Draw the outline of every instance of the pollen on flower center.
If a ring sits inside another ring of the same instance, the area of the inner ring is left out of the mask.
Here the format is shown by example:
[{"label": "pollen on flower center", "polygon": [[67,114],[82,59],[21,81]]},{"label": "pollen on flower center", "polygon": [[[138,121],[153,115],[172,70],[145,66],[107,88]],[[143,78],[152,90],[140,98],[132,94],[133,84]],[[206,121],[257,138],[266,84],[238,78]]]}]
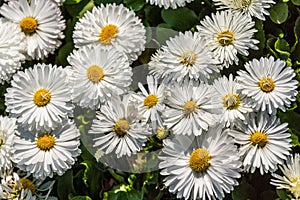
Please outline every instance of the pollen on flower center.
[{"label": "pollen on flower center", "polygon": [[223,105],[227,110],[231,110],[238,109],[240,104],[240,97],[239,99],[238,95],[234,94],[226,94],[222,99]]},{"label": "pollen on flower center", "polygon": [[124,119],[120,119],[116,121],[113,127],[113,131],[119,136],[121,137],[125,135],[126,134],[126,130],[127,132],[130,128],[130,126],[128,120]]},{"label": "pollen on flower center", "polygon": [[56,140],[54,136],[49,134],[45,134],[43,135],[38,137],[37,141],[36,142],[38,148],[44,151],[47,151],[54,147],[54,146],[56,142]]},{"label": "pollen on flower center", "polygon": [[250,137],[250,141],[251,141],[253,146],[258,145],[259,147],[263,147],[267,144],[268,140],[267,135],[265,133],[259,132],[256,132],[252,133]]},{"label": "pollen on flower center", "polygon": [[210,164],[211,157],[209,153],[206,149],[198,148],[191,153],[189,161],[189,164],[193,171],[198,172],[204,172],[209,168]]},{"label": "pollen on flower center", "polygon": [[268,77],[267,78],[263,77],[264,78],[261,78],[259,82],[259,87],[260,85],[261,90],[267,93],[273,91],[275,87],[275,84],[272,78]]},{"label": "pollen on flower center", "polygon": [[101,29],[101,31],[99,35],[99,41],[103,44],[111,44],[112,42],[112,38],[113,40],[116,36],[117,37],[118,32],[118,28],[117,26],[112,24],[109,24],[105,26]]},{"label": "pollen on flower center", "polygon": [[218,42],[222,45],[220,46],[227,46],[232,44],[234,39],[234,35],[230,30],[226,30],[224,31],[223,31],[219,33],[218,33],[217,38]]},{"label": "pollen on flower center", "polygon": [[198,107],[195,101],[188,101],[184,104],[183,108],[183,112],[184,111],[186,115],[187,113],[187,115],[195,111]]},{"label": "pollen on flower center", "polygon": [[50,102],[51,98],[51,93],[46,89],[42,88],[38,90],[34,93],[34,95],[33,100],[35,104],[39,107],[45,106]]},{"label": "pollen on flower center", "polygon": [[26,34],[31,34],[36,32],[38,25],[38,24],[37,20],[32,17],[26,17],[21,20],[19,25],[20,25],[22,31]]},{"label": "pollen on flower center", "polygon": [[153,106],[157,104],[158,100],[158,99],[157,95],[153,94],[151,94],[145,98],[144,101],[144,106],[152,107]]},{"label": "pollen on flower center", "polygon": [[96,65],[94,65],[90,66],[87,70],[87,76],[89,80],[95,83],[97,83],[104,78],[105,75],[104,74],[103,70],[100,66]]},{"label": "pollen on flower center", "polygon": [[252,2],[252,0],[242,0],[241,4],[243,8],[246,8],[250,6]]},{"label": "pollen on flower center", "polygon": [[300,195],[300,181],[297,177],[295,178],[292,180],[291,179],[292,184],[290,184],[290,188],[289,189],[291,192],[296,198],[297,200]]},{"label": "pollen on flower center", "polygon": [[180,60],[181,64],[188,66],[193,66],[191,65],[195,64],[196,60],[197,60],[198,56],[194,51],[190,50],[190,51],[185,52],[180,55]]},{"label": "pollen on flower center", "polygon": [[22,189],[26,189],[30,190],[32,194],[35,194],[36,187],[34,183],[30,180],[26,178],[22,178],[21,180],[20,178],[20,186]]}]

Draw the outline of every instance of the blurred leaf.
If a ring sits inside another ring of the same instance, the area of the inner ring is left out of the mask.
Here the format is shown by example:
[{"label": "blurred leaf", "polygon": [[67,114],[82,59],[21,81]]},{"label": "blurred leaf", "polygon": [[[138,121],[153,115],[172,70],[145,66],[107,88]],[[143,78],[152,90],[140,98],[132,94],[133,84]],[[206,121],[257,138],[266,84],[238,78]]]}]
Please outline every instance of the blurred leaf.
[{"label": "blurred leaf", "polygon": [[100,5],[101,4],[105,4],[103,5],[110,3],[114,3],[118,4],[122,3],[122,0],[94,0],[95,4]]},{"label": "blurred leaf", "polygon": [[288,200],[289,198],[287,194],[286,190],[282,189],[277,189],[276,192],[278,196],[281,200]]},{"label": "blurred leaf", "polygon": [[268,191],[264,191],[261,196],[262,196],[262,199],[265,200],[272,200],[276,199],[277,196],[275,192],[271,190],[266,190]]},{"label": "blurred leaf", "polygon": [[75,196],[69,199],[70,200],[93,200],[88,196]]},{"label": "blurred leaf", "polygon": [[291,135],[292,142],[291,143],[293,147],[300,146],[299,140],[298,136],[293,133]]},{"label": "blurred leaf", "polygon": [[232,193],[232,199],[235,200],[256,200],[257,198],[257,194],[254,187],[248,183],[244,180],[240,183],[241,184],[236,187],[235,188]]},{"label": "blurred leaf", "polygon": [[66,5],[64,6],[68,12],[72,17],[79,17],[82,10],[84,10],[86,5],[92,2],[93,4],[93,0],[81,0],[79,3],[75,4]]},{"label": "blurred leaf", "polygon": [[300,6],[300,0],[291,0],[294,5]]},{"label": "blurred leaf", "polygon": [[143,200],[143,191],[133,190],[131,190],[127,192],[126,195],[128,200]]},{"label": "blurred leaf", "polygon": [[67,43],[58,50],[58,54],[56,58],[55,63],[63,66],[67,66],[68,64],[67,58],[69,54],[73,51],[74,47],[73,43],[71,42],[69,42]]},{"label": "blurred leaf", "polygon": [[67,0],[63,3],[66,4],[76,4],[81,2],[83,0]]},{"label": "blurred leaf", "polygon": [[159,24],[157,28],[156,29],[156,38],[158,43],[163,44],[172,37],[173,37],[178,34],[178,32],[173,30],[173,28],[172,30],[168,24]]},{"label": "blurred leaf", "polygon": [[288,5],[285,3],[277,3],[277,4],[271,7],[270,12],[270,17],[273,22],[277,24],[281,24],[287,20],[288,16]]},{"label": "blurred leaf", "polygon": [[71,169],[69,170],[67,170],[62,176],[58,176],[57,179],[57,192],[59,199],[68,199],[69,194],[75,193],[75,190],[73,184],[73,170]]},{"label": "blurred leaf", "polygon": [[178,8],[174,10],[173,9],[163,10],[162,11],[162,17],[165,22],[169,25],[176,30],[183,31],[185,31],[191,29],[194,25],[198,23],[198,18],[194,11],[189,9],[185,7],[181,7],[183,8]]},{"label": "blurred leaf", "polygon": [[285,112],[279,111],[278,114],[281,120],[281,122],[285,122],[289,124],[289,127],[292,131],[294,133],[298,136],[300,136],[300,128],[299,124],[300,120],[300,114],[293,111],[288,111],[288,110]]},{"label": "blurred leaf", "polygon": [[139,11],[140,10],[145,6],[146,2],[145,0],[124,0],[124,3],[127,5],[125,6],[135,11]]}]

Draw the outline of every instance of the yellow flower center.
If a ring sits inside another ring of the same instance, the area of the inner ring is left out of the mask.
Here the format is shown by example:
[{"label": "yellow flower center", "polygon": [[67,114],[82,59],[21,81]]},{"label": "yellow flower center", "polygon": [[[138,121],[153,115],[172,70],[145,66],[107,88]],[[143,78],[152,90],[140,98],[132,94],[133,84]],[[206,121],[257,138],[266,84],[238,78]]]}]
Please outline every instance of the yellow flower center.
[{"label": "yellow flower center", "polygon": [[191,65],[195,64],[196,60],[197,60],[198,56],[195,52],[191,50],[192,51],[189,51],[185,52],[180,55],[180,60],[181,64],[188,66],[193,66]]},{"label": "yellow flower center", "polygon": [[226,94],[222,99],[223,105],[227,110],[231,110],[238,109],[240,104],[240,97],[239,99],[238,95],[234,94]]},{"label": "yellow flower center", "polygon": [[267,93],[273,91],[275,87],[275,84],[272,78],[268,77],[266,78],[262,77],[264,78],[261,78],[259,82],[259,87],[260,85],[261,90]]},{"label": "yellow flower center", "polygon": [[300,196],[300,182],[298,178],[296,177],[291,181],[292,183],[291,185],[290,183],[290,187],[289,189],[296,199],[298,199]]},{"label": "yellow flower center", "polygon": [[153,106],[157,104],[158,100],[158,99],[157,95],[153,94],[152,94],[148,96],[144,99],[144,106],[147,106],[151,108]]},{"label": "yellow flower center", "polygon": [[185,113],[187,115],[195,111],[198,106],[197,106],[195,101],[188,101],[184,104],[183,109],[183,110]]},{"label": "yellow flower center", "polygon": [[51,93],[46,89],[42,88],[38,90],[34,93],[34,95],[33,100],[35,104],[39,107],[45,106],[50,102],[51,98]]},{"label": "yellow flower center", "polygon": [[87,76],[89,80],[95,83],[97,83],[104,78],[105,75],[104,74],[103,70],[100,66],[94,65],[90,66],[87,70]]},{"label": "yellow flower center", "polygon": [[227,30],[223,31],[217,34],[217,39],[221,46],[227,46],[232,44],[234,39],[234,35],[230,30]]},{"label": "yellow flower center", "polygon": [[105,26],[101,29],[101,31],[99,35],[99,41],[103,44],[111,44],[112,42],[112,38],[113,40],[116,36],[117,37],[118,32],[118,28],[117,26],[112,24],[109,24]]},{"label": "yellow flower center", "polygon": [[241,4],[243,8],[249,7],[251,5],[252,1],[253,0],[241,0]]},{"label": "yellow flower center", "polygon": [[209,161],[211,160],[211,157],[209,153],[206,149],[198,148],[191,153],[189,161],[189,164],[193,171],[198,172],[204,172],[208,169],[210,165]]},{"label": "yellow flower center", "polygon": [[34,183],[30,180],[26,178],[22,178],[21,180],[20,178],[20,187],[23,189],[27,189],[31,191],[33,195],[34,194],[35,194],[36,187]]},{"label": "yellow flower center", "polygon": [[47,151],[54,147],[54,146],[56,142],[56,140],[54,136],[49,134],[45,134],[43,135],[38,137],[37,141],[36,142],[38,148],[44,151]]},{"label": "yellow flower center", "polygon": [[37,20],[31,17],[26,17],[21,20],[19,25],[20,25],[22,31],[26,34],[31,34],[36,32],[38,25],[38,24]]},{"label": "yellow flower center", "polygon": [[168,129],[164,127],[158,127],[156,131],[156,137],[162,140],[163,139],[165,139],[168,135]]},{"label": "yellow flower center", "polygon": [[126,130],[127,132],[130,128],[130,126],[128,120],[124,119],[119,119],[121,120],[117,120],[114,125],[113,127],[113,131],[119,136],[121,137],[125,135],[126,134]]},{"label": "yellow flower center", "polygon": [[251,141],[253,146],[258,145],[259,147],[263,147],[267,144],[268,140],[267,135],[265,133],[259,132],[256,132],[252,133],[250,137],[250,141]]}]

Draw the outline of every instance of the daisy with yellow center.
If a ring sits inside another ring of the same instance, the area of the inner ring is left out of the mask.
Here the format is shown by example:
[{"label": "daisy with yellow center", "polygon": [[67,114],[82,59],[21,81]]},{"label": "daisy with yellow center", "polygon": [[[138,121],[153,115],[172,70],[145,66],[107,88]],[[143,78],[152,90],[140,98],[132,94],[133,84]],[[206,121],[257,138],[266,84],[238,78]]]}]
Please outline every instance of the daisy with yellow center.
[{"label": "daisy with yellow center", "polygon": [[137,59],[141,52],[145,49],[146,37],[145,35],[146,31],[140,19],[136,16],[135,12],[125,7],[122,4],[118,5],[114,4],[109,4],[97,6],[94,6],[92,10],[86,12],[80,20],[75,25],[73,34],[74,42],[76,48],[80,48],[84,46],[92,45],[96,46],[99,45],[109,49],[114,48],[112,49],[120,51],[127,56],[130,63]]},{"label": "daisy with yellow center", "polygon": [[286,107],[290,107],[292,101],[296,100],[298,81],[292,79],[296,76],[293,69],[289,67],[286,67],[286,63],[278,59],[276,60],[272,56],[268,58],[263,57],[258,60],[254,59],[246,63],[245,66],[246,71],[242,70],[238,71],[237,79],[239,83],[238,89],[242,92],[241,93],[252,99],[251,106],[256,110],[266,111],[270,114],[276,114],[278,108],[285,112]]},{"label": "daisy with yellow center", "polygon": [[73,107],[70,103],[70,88],[67,82],[64,68],[55,66],[43,64],[37,64],[30,68],[25,70],[24,72],[20,71],[15,75],[13,76],[12,87],[8,88],[5,95],[7,110],[11,115],[15,117],[20,125],[24,128],[29,130],[48,131],[54,129],[62,123],[67,120],[67,118],[73,111]]},{"label": "daisy with yellow center", "polygon": [[291,143],[290,134],[287,128],[287,123],[281,124],[279,120],[276,116],[267,114],[266,112],[260,112],[258,113],[250,113],[246,120],[242,122],[240,121],[235,124],[235,130],[228,130],[228,134],[234,137],[235,141],[239,146],[239,153],[243,161],[243,167],[245,171],[253,173],[258,168],[261,174],[276,171],[278,165],[281,165],[287,158],[291,149]]},{"label": "daisy with yellow center", "polygon": [[80,142],[80,134],[73,121],[67,121],[65,124],[50,132],[39,132],[34,135],[32,133],[22,129],[18,130],[17,136],[13,143],[14,153],[13,157],[17,165],[20,169],[32,174],[36,178],[44,179],[47,177],[52,177],[55,173],[61,176],[64,172],[72,167],[81,151],[79,148]]},{"label": "daisy with yellow center", "polygon": [[189,136],[177,135],[172,138],[164,140],[162,152],[159,157],[160,161],[159,166],[161,170],[160,174],[164,176],[164,184],[168,187],[170,192],[176,194],[177,198],[192,199],[220,199],[224,198],[225,194],[230,192],[238,183],[237,179],[241,176],[239,172],[241,164],[237,149],[232,138],[222,131],[222,126],[217,126],[213,128],[209,128],[207,132],[199,136]]}]

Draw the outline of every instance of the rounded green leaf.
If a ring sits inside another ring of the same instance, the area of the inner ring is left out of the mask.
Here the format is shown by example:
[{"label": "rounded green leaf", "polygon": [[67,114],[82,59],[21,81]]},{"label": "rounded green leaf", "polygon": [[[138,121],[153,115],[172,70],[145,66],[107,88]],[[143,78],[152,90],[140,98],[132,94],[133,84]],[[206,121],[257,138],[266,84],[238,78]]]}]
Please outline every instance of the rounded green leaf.
[{"label": "rounded green leaf", "polygon": [[294,5],[300,6],[300,0],[291,0]]},{"label": "rounded green leaf", "polygon": [[287,20],[288,16],[288,5],[285,3],[277,3],[277,4],[273,6],[270,10],[270,17],[273,22],[277,24],[281,24]]}]

